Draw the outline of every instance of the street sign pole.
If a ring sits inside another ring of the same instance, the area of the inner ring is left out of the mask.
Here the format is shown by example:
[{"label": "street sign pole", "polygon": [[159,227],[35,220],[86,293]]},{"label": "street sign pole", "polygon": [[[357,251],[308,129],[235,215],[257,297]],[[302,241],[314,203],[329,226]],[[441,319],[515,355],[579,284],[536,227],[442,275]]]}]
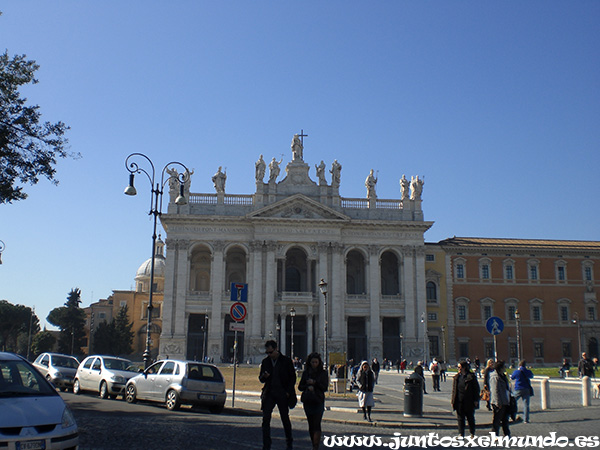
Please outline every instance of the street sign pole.
[{"label": "street sign pole", "polygon": [[237,332],[238,334],[237,328],[234,333],[234,359],[233,364],[234,362],[233,377],[232,398],[232,409],[235,405],[235,391],[236,379],[237,357]]},{"label": "street sign pole", "polygon": [[498,361],[497,344],[497,339],[496,334],[493,335],[494,347],[494,355],[496,363]]}]

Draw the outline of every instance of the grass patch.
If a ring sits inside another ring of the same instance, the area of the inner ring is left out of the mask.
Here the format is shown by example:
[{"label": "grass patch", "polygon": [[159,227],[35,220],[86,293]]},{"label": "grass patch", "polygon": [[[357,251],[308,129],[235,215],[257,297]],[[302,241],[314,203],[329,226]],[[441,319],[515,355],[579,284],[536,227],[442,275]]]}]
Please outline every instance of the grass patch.
[{"label": "grass patch", "polygon": [[[259,371],[258,367],[239,366],[236,371],[236,390],[247,391],[261,391],[263,384],[258,380]],[[220,366],[219,368],[224,376],[226,383],[226,389],[233,389],[233,366]]]}]

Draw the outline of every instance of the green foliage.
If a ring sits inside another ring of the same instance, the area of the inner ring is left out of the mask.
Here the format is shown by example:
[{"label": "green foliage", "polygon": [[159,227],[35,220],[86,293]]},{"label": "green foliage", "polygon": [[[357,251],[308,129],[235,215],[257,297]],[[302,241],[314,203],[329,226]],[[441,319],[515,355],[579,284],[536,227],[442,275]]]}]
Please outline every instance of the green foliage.
[{"label": "green foliage", "polygon": [[19,347],[19,336],[23,334],[28,335],[31,327],[31,331],[32,335],[39,331],[39,320],[30,307],[19,305],[14,305],[5,300],[0,300],[0,349],[4,351],[18,352],[22,354],[27,354],[27,345]]},{"label": "green foliage", "polygon": [[125,306],[120,309],[116,319],[109,323],[105,321],[100,323],[93,336],[93,352],[95,353],[119,356],[132,354],[133,350],[132,345],[134,334],[132,330],[133,324],[129,321],[128,314],[128,308]]},{"label": "green foliage", "polygon": [[81,348],[85,341],[85,332],[84,327],[86,319],[85,312],[78,306],[81,302],[80,297],[81,293],[78,288],[74,288],[69,292],[65,306],[51,310],[47,318],[48,322],[60,328],[59,343],[59,352],[75,355],[81,354]]},{"label": "green foliage", "polygon": [[33,337],[32,342],[32,351],[33,355],[37,357],[41,353],[52,351],[53,348],[56,342],[56,339],[52,333],[44,330],[38,333]]},{"label": "green foliage", "polygon": [[22,98],[18,88],[30,84],[35,84],[39,81],[33,76],[40,67],[32,60],[26,60],[25,55],[16,55],[11,58],[6,50],[0,57],[0,204],[26,199],[27,195],[17,183],[28,183],[34,186],[42,175],[54,184],[59,184],[55,177],[55,166],[58,158],[78,155],[68,154],[65,148],[68,142],[64,135],[69,128],[62,122],[40,122],[41,114],[39,105],[27,105],[27,98]]}]

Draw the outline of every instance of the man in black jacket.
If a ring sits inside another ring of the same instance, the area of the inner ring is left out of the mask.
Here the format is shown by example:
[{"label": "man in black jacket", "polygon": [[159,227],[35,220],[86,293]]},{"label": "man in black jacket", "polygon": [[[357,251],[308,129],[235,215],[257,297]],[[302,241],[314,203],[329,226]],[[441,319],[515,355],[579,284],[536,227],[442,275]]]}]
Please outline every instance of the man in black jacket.
[{"label": "man in black jacket", "polygon": [[270,426],[273,408],[277,405],[284,429],[287,443],[287,449],[292,449],[293,441],[291,423],[289,417],[289,408],[295,406],[296,402],[296,395],[294,387],[296,380],[296,373],[291,359],[279,352],[276,341],[270,340],[265,343],[265,347],[267,356],[263,360],[260,367],[259,380],[264,384],[261,396],[261,408],[263,412],[262,430],[263,436],[263,449],[271,449],[271,443]]},{"label": "man in black jacket", "polygon": [[480,392],[479,384],[474,373],[470,371],[470,364],[462,360],[459,364],[459,372],[454,376],[452,393],[451,398],[451,404],[454,411],[456,411],[457,417],[459,434],[464,437],[465,431],[465,419],[467,420],[471,436],[474,437],[476,427],[474,413],[479,406]]}]

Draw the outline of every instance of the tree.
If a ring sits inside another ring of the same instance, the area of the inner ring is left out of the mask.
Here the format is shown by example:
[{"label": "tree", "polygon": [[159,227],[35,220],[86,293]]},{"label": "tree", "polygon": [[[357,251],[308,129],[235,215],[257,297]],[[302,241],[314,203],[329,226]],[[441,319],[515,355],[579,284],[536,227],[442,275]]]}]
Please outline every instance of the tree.
[{"label": "tree", "polygon": [[19,352],[23,354],[27,354],[26,344],[24,349],[19,347],[19,336],[22,334],[28,335],[31,326],[31,331],[32,335],[39,331],[39,320],[30,307],[19,305],[14,305],[6,300],[0,300],[0,349],[6,351]]},{"label": "tree", "polygon": [[56,339],[52,333],[45,330],[38,333],[33,337],[32,342],[32,353],[36,356],[42,353],[51,351],[56,343]]},{"label": "tree", "polygon": [[94,351],[97,353],[112,355],[130,355],[133,351],[132,344],[134,335],[132,328],[133,324],[129,321],[128,314],[128,308],[125,306],[120,309],[116,319],[109,323],[105,321],[99,324],[98,329],[94,332],[93,339]]},{"label": "tree", "polygon": [[6,50],[0,57],[0,204],[26,199],[27,195],[17,183],[28,183],[34,186],[42,175],[54,184],[59,184],[55,178],[57,158],[75,157],[79,155],[69,153],[64,149],[68,142],[64,134],[70,128],[60,121],[55,123],[41,122],[41,114],[39,105],[26,105],[27,98],[22,98],[18,88],[30,84],[35,84],[39,81],[33,76],[40,67],[32,60],[26,60],[26,55],[16,55],[11,58]]},{"label": "tree", "polygon": [[67,300],[64,306],[51,310],[47,318],[48,322],[60,328],[59,341],[59,352],[75,355],[81,353],[81,348],[85,342],[85,332],[84,327],[86,319],[85,312],[79,306],[81,293],[78,288],[73,288],[68,295]]}]

